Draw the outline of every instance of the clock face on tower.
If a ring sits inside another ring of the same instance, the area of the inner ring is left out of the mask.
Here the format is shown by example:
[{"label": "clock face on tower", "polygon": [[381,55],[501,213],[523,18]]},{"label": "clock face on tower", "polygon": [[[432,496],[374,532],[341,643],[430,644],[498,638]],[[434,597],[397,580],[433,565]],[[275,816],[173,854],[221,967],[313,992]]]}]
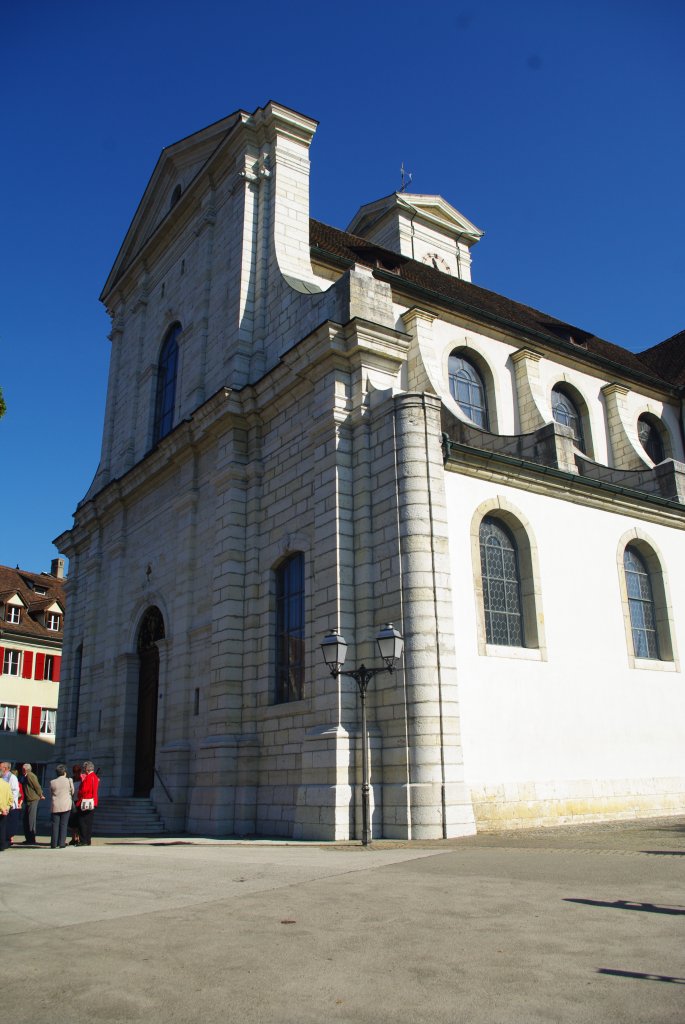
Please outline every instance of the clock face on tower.
[{"label": "clock face on tower", "polygon": [[444,273],[451,275],[452,271],[449,265],[442,256],[437,253],[426,253],[423,258],[422,262]]}]

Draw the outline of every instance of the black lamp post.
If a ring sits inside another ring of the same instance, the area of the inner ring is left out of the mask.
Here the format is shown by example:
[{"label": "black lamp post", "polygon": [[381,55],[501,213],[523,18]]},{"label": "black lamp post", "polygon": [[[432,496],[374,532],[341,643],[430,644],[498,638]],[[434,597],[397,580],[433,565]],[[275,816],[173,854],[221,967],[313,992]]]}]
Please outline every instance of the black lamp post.
[{"label": "black lamp post", "polygon": [[382,671],[394,672],[396,661],[401,657],[404,639],[391,623],[387,623],[375,636],[380,655],[384,663],[383,668],[367,668],[363,663],[358,669],[351,671],[343,671],[342,666],[345,660],[347,649],[347,644],[343,636],[335,630],[328,633],[321,644],[324,660],[333,676],[345,675],[354,678],[357,684],[361,701],[362,725],[362,845],[369,845],[371,840],[369,796],[369,740],[367,728],[366,699],[368,685],[373,676]]}]

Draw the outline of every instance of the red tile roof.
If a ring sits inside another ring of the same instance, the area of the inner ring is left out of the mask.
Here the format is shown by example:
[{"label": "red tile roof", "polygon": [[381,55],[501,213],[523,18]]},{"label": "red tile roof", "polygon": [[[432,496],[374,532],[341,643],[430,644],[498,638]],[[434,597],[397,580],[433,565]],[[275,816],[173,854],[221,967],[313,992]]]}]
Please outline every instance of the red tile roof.
[{"label": "red tile roof", "polygon": [[[20,623],[6,622],[4,606],[0,611],[0,638],[16,637],[17,640],[27,637],[38,640],[62,641],[63,630],[49,630],[43,623],[43,611],[56,601],[65,610],[65,581],[46,573],[35,573],[0,565],[0,602],[15,593],[19,594],[29,610],[22,610]],[[37,594],[34,587],[45,589],[45,593]]]}]

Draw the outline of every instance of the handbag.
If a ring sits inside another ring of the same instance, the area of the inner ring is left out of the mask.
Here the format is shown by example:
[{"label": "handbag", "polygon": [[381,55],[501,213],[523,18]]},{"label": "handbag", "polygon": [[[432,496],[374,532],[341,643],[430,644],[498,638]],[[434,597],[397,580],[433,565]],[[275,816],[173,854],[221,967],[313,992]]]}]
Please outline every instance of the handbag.
[{"label": "handbag", "polygon": [[94,811],[94,799],[88,798],[81,799],[80,808],[81,811]]}]

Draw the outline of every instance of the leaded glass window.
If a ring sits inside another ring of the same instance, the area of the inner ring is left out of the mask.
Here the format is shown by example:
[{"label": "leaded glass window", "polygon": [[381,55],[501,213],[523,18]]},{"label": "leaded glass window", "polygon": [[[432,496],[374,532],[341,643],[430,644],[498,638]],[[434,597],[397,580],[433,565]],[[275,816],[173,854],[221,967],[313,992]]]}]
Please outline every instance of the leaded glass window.
[{"label": "leaded glass window", "polygon": [[301,552],[291,556],[278,567],[276,574],[277,593],[276,602],[276,701],[280,703],[303,699],[304,692],[304,557]]},{"label": "leaded glass window", "polygon": [[460,355],[452,354],[449,358],[448,366],[450,391],[452,396],[466,416],[470,418],[474,423],[486,430],[489,429],[485,383],[474,364]]},{"label": "leaded glass window", "polygon": [[585,453],[585,444],[582,425],[582,420],[579,410],[571,398],[560,387],[554,387],[552,391],[552,407],[553,417],[555,421],[572,429],[574,443],[579,450]]},{"label": "leaded glass window", "polygon": [[158,369],[154,422],[153,429],[153,445],[157,443],[170,432],[173,426],[178,358],[178,338],[181,332],[181,324],[175,324],[171,328],[166,338],[160,354]]},{"label": "leaded glass window", "polygon": [[663,441],[658,428],[647,416],[643,415],[638,418],[638,436],[641,444],[649,456],[655,464],[664,460],[665,456]]},{"label": "leaded glass window", "polygon": [[652,659],[660,659],[656,622],[655,605],[649,572],[645,561],[634,547],[627,546],[624,553],[624,565],[634,651],[635,658]]},{"label": "leaded glass window", "polygon": [[520,647],[524,646],[524,641],[520,578],[517,548],[513,537],[503,525],[492,517],[485,517],[482,521],[479,532],[482,581],[487,643],[499,645]]}]

